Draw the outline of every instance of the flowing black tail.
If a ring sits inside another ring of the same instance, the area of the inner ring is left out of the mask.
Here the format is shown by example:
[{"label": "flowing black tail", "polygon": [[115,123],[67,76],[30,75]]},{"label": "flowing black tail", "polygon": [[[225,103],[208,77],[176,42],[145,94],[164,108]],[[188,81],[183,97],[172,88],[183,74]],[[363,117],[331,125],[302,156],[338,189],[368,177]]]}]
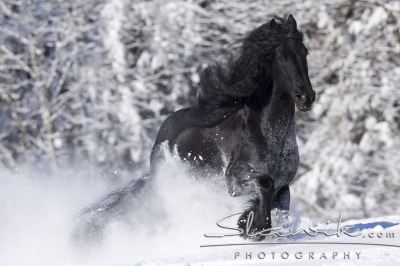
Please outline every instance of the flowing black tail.
[{"label": "flowing black tail", "polygon": [[150,157],[150,169],[149,173],[138,179],[134,179],[126,185],[110,193],[98,201],[82,210],[76,220],[77,224],[72,236],[75,241],[85,244],[89,242],[92,243],[103,239],[107,226],[112,220],[119,219],[126,217],[130,210],[135,208],[140,209],[147,208],[145,207],[151,208],[151,199],[149,204],[149,199],[154,192],[154,177],[157,171],[157,167],[164,161],[164,154],[162,150],[162,142],[165,140],[161,138],[159,133],[156,141],[152,149]]},{"label": "flowing black tail", "polygon": [[83,243],[102,241],[107,225],[114,219],[123,218],[127,213],[136,200],[136,204],[140,204],[141,197],[145,197],[151,190],[152,175],[146,175],[142,178],[133,180],[126,185],[112,192],[80,212],[79,217],[76,219],[77,225],[73,233],[73,240]]}]

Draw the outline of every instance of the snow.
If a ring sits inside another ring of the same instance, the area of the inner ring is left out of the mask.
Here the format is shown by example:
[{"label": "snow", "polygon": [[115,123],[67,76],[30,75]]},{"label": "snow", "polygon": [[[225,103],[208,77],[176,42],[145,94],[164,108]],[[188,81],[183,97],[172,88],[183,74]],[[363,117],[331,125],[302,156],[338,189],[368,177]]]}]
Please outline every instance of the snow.
[{"label": "snow", "polygon": [[387,12],[380,6],[373,11],[372,15],[368,18],[368,22],[366,26],[366,30],[370,30],[374,27],[375,27],[384,21],[387,20],[388,16]]},{"label": "snow", "polygon": [[125,59],[124,48],[120,41],[120,33],[123,21],[123,17],[119,15],[123,12],[124,4],[124,0],[114,0],[109,2],[105,5],[101,14],[107,22],[106,27],[104,30],[106,32],[104,40],[105,45],[108,49],[110,54],[113,59],[112,65],[114,69],[117,73],[121,73],[119,82],[123,83],[124,79],[122,74],[126,68],[125,63]]},{"label": "snow", "polygon": [[[70,170],[66,170],[48,175],[25,168],[17,169],[13,172],[5,170],[0,173],[0,217],[1,221],[0,234],[0,264],[5,266],[34,265],[102,265],[106,266],[123,265],[258,265],[268,262],[279,264],[321,265],[334,263],[338,265],[383,265],[399,263],[398,247],[355,245],[350,243],[400,245],[400,216],[392,216],[346,220],[346,213],[341,220],[341,226],[353,227],[347,231],[352,235],[363,234],[356,237],[344,236],[327,236],[321,233],[316,236],[310,236],[304,232],[294,234],[303,229],[312,232],[309,228],[314,228],[332,234],[336,233],[340,213],[331,212],[331,218],[323,222],[314,222],[296,210],[296,202],[292,203],[290,215],[287,220],[275,212],[273,216],[273,227],[283,227],[278,231],[288,233],[291,229],[294,236],[288,237],[273,236],[259,243],[245,241],[238,237],[210,238],[203,235],[213,233],[231,234],[232,230],[223,229],[216,226],[218,220],[243,210],[246,198],[233,198],[224,193],[224,184],[216,177],[205,182],[200,182],[190,177],[185,171],[185,164],[169,157],[167,166],[157,175],[154,192],[148,195],[138,204],[133,204],[127,215],[113,220],[107,228],[105,237],[100,241],[84,243],[73,241],[72,233],[77,225],[75,218],[83,207],[108,191],[115,189],[104,177],[91,175],[87,167],[80,170],[77,166]],[[233,217],[220,224],[234,226],[237,218]],[[239,245],[211,247],[220,244],[237,244]],[[387,233],[394,233],[394,238],[387,238]],[[251,255],[253,259],[246,259],[246,253]],[[334,242],[342,242],[346,244],[328,244]],[[358,260],[356,252],[361,253]],[[343,257],[349,253],[349,259]],[[323,242],[317,244],[311,242]]]}]

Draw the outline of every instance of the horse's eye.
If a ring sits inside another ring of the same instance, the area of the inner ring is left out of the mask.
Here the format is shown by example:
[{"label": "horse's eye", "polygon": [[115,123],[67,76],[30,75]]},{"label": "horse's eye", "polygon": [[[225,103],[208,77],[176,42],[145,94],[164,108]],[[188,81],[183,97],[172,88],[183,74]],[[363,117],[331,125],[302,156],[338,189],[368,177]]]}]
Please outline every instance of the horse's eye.
[{"label": "horse's eye", "polygon": [[284,57],[282,56],[278,56],[278,60],[282,62],[286,61]]}]

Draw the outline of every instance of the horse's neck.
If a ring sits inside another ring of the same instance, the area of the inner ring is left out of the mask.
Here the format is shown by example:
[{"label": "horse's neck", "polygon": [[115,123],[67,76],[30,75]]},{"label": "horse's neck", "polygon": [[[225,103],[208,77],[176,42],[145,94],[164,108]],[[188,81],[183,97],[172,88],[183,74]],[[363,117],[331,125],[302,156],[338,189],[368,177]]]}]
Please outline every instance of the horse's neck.
[{"label": "horse's neck", "polygon": [[291,97],[287,94],[282,92],[279,88],[273,87],[271,96],[268,104],[263,110],[261,116],[261,125],[263,133],[265,134],[267,138],[278,138],[288,136],[292,133],[294,126],[295,120],[295,104]]}]

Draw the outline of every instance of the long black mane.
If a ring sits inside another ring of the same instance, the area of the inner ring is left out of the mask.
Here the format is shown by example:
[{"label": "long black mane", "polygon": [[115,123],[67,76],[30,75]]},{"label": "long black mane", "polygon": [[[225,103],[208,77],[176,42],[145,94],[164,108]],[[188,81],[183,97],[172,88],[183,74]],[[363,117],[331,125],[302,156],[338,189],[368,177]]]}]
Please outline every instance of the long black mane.
[{"label": "long black mane", "polygon": [[[203,72],[201,76],[201,89],[199,97],[199,108],[207,114],[208,126],[220,122],[236,112],[246,104],[259,105],[260,98],[264,102],[268,102],[272,89],[273,83],[270,73],[270,69],[272,58],[274,51],[288,34],[290,31],[290,25],[287,20],[279,17],[274,17],[280,22],[271,30],[268,23],[264,24],[254,30],[243,40],[242,45],[237,52],[232,52],[229,60],[225,63],[221,63],[217,62],[213,65],[208,66]],[[297,37],[302,39],[302,34],[296,31]]]},{"label": "long black mane", "polygon": [[210,128],[219,124],[228,119],[246,105],[259,109],[264,108],[269,102],[272,91],[273,83],[271,75],[271,68],[272,58],[275,50],[285,38],[296,38],[303,39],[302,34],[285,19],[278,17],[274,18],[281,23],[276,23],[274,27],[270,29],[270,23],[266,23],[249,33],[242,42],[242,44],[236,52],[232,50],[229,60],[223,63],[219,62],[209,66],[203,71],[200,81],[201,88],[199,96],[199,106],[195,107],[182,109],[174,113],[162,124],[154,146],[158,147],[159,144],[167,139],[172,140],[186,129],[195,127],[200,128]]},{"label": "long black mane", "polygon": [[[302,34],[285,19],[276,16],[274,22],[274,27],[270,29],[270,23],[263,24],[258,28],[249,33],[242,42],[242,44],[236,52],[232,50],[229,60],[223,63],[219,62],[209,66],[202,72],[200,83],[201,87],[199,98],[198,107],[186,108],[175,112],[165,120],[161,127],[154,146],[156,149],[159,144],[167,139],[172,140],[182,132],[190,128],[211,128],[218,125],[231,117],[246,105],[250,106],[257,109],[263,109],[269,102],[270,96],[272,92],[273,82],[271,75],[271,66],[273,54],[275,50],[285,38],[298,38],[302,40]],[[275,23],[276,19],[280,23]]]}]

